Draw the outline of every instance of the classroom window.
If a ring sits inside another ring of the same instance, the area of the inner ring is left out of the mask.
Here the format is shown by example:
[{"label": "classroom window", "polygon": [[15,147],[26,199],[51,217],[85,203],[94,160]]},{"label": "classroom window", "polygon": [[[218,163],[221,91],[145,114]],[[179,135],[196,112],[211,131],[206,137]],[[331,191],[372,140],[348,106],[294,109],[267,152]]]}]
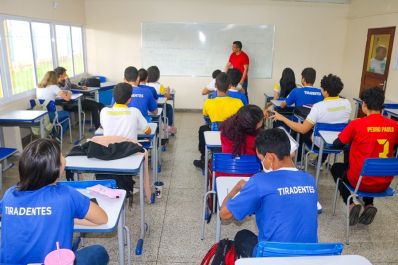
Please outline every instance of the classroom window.
[{"label": "classroom window", "polygon": [[0,99],[4,97],[3,90],[3,88],[1,78],[0,79]]},{"label": "classroom window", "polygon": [[51,70],[54,68],[53,64],[53,60],[51,42],[51,37],[50,24],[43,23],[32,22],[31,26],[32,28],[32,36],[34,52],[35,56],[36,70],[37,79],[40,81],[46,72]]},{"label": "classroom window", "polygon": [[17,20],[4,20],[4,30],[7,53],[7,57],[9,68],[11,84],[11,91],[13,95],[33,89],[36,83],[32,47],[30,27],[29,22]]},{"label": "classroom window", "polygon": [[74,66],[74,71],[75,75],[79,74],[84,73],[84,62],[83,43],[82,28],[80,27],[71,27],[72,39],[73,60]]},{"label": "classroom window", "polygon": [[73,65],[72,43],[71,42],[71,33],[70,26],[57,25],[55,26],[56,32],[57,53],[58,61],[58,66],[61,66],[67,69],[69,75],[73,76],[75,75]]}]

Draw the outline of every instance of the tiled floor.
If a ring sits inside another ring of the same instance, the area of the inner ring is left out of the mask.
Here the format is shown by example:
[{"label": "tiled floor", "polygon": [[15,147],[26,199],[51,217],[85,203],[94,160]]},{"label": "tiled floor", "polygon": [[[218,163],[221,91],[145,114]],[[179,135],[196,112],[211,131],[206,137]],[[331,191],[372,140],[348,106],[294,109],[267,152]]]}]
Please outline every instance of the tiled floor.
[{"label": "tiled floor", "polygon": [[[146,235],[142,256],[134,256],[135,244],[139,234],[139,214],[138,195],[134,199],[133,209],[127,211],[127,224],[132,234],[132,242],[134,246],[132,250],[132,259],[134,264],[200,264],[201,259],[215,240],[215,221],[213,217],[211,223],[206,225],[206,240],[200,240],[200,234],[203,190],[203,177],[200,171],[194,168],[191,162],[199,157],[197,149],[197,130],[202,121],[202,116],[197,113],[176,113],[177,137],[173,138],[168,146],[167,151],[162,153],[163,164],[160,179],[165,182],[163,197],[154,204],[145,207],[145,214],[149,229]],[[358,226],[353,228],[351,234],[351,244],[345,247],[344,254],[357,254],[365,256],[374,264],[398,264],[398,198],[375,200],[379,211],[374,223],[369,226]],[[343,203],[339,200],[336,216],[332,216],[331,207],[334,190],[334,184],[330,174],[323,170],[319,185],[319,197],[323,207],[323,213],[319,215],[319,242],[344,241],[345,221]],[[99,243],[106,247],[111,257],[111,264],[117,264],[117,241],[116,234],[92,234],[85,240],[85,244]],[[222,237],[233,238],[235,233],[238,229],[247,228],[255,230],[254,220],[249,220],[241,224],[233,223],[222,226]],[[5,188],[17,183],[17,167],[6,172],[3,182]],[[71,147],[64,144],[64,153]]]}]

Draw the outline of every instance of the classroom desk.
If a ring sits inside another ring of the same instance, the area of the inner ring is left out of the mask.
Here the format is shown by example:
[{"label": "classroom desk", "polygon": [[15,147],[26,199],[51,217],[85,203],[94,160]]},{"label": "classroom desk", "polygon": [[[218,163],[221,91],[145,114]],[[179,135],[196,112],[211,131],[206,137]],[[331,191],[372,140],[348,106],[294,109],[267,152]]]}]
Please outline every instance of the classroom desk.
[{"label": "classroom desk", "polygon": [[136,248],[136,255],[141,255],[142,251],[146,228],[144,210],[144,189],[143,182],[144,184],[143,164],[144,154],[138,153],[121,159],[119,159],[108,161],[101,160],[93,158],[88,158],[85,156],[70,156],[66,157],[66,165],[65,170],[69,170],[73,172],[82,173],[86,172],[89,173],[115,174],[130,175],[135,175],[139,174],[140,184],[140,214],[141,218],[140,223],[140,237],[138,240]]},{"label": "classroom desk", "polygon": [[80,93],[84,95],[84,96],[89,95],[93,95],[96,102],[99,102],[99,93],[100,87],[87,87],[84,89],[72,89],[70,90],[74,93]]},{"label": "classroom desk", "polygon": [[151,154],[153,159],[152,160],[152,178],[155,179],[151,182],[154,182],[158,181],[158,169],[157,171],[158,165],[158,140],[159,134],[156,133],[158,124],[156,123],[148,123],[151,129],[151,133],[149,134],[145,134],[141,131],[138,135],[138,139],[140,140],[145,139],[149,139],[151,143]]},{"label": "classroom desk", "polygon": [[[275,108],[280,108],[282,102],[286,101],[284,100],[275,100],[274,99],[270,100],[270,101]],[[291,105],[286,105],[286,107],[294,107],[295,105],[293,104]]]},{"label": "classroom desk", "polygon": [[2,173],[9,169],[10,168],[15,164],[12,163],[8,164],[7,159],[9,157],[13,155],[18,152],[18,150],[14,148],[9,148],[1,147],[0,145],[0,192],[2,189]]},{"label": "classroom desk", "polygon": [[[84,95],[80,93],[76,93],[71,95],[71,100],[68,102],[77,102],[78,106],[78,116],[79,134],[79,139],[74,143],[76,144],[80,142],[83,138],[84,137],[83,135],[82,124],[81,113],[83,113],[82,108],[81,101],[81,97]],[[56,103],[64,103],[67,102],[58,97],[57,96]]]},{"label": "classroom desk", "polygon": [[[387,109],[398,109],[398,103],[394,102],[390,100],[386,99],[384,103],[384,108]],[[362,105],[362,100],[359,98],[353,98],[355,105],[354,117],[355,119],[358,115],[359,109]]]},{"label": "classroom desk", "polygon": [[209,150],[211,150],[217,148],[221,148],[221,140],[220,131],[206,131],[204,132],[205,144],[205,158],[204,177],[204,195],[206,194],[208,185],[207,179],[208,181],[208,160]]},{"label": "classroom desk", "polygon": [[238,259],[235,263],[235,265],[266,265],[270,264],[275,265],[320,265],[318,264],[327,265],[337,265],[335,264],[344,265],[373,265],[366,258],[358,255],[341,255],[337,256],[316,256],[294,257],[266,257],[244,258]]},{"label": "classroom desk", "polygon": [[225,198],[228,194],[240,180],[244,180],[247,181],[251,178],[249,177],[221,177],[221,176],[216,178],[217,196],[218,205],[217,203],[218,210],[217,208],[216,227],[216,242],[220,242],[221,228],[221,220],[219,214],[221,206]]},{"label": "classroom desk", "polygon": [[272,99],[273,101],[274,96],[273,98],[273,95],[268,95],[268,93],[266,92],[264,92],[265,101],[265,105],[267,105],[267,103],[269,103]]},{"label": "classroom desk", "polygon": [[13,126],[22,127],[31,127],[39,125],[40,127],[40,132],[41,138],[45,138],[44,126],[43,122],[44,120],[44,116],[49,112],[38,110],[12,110],[14,111],[4,112],[0,114],[0,147],[4,147],[4,138],[3,127],[15,127]]},{"label": "classroom desk", "polygon": [[394,117],[394,118],[398,118],[398,109],[393,109],[388,108],[384,109],[384,110],[389,118]]},{"label": "classroom desk", "polygon": [[102,233],[113,232],[117,226],[118,245],[119,255],[119,265],[123,265],[125,256],[124,249],[124,235],[123,231],[125,230],[126,232],[128,259],[128,264],[131,265],[130,242],[130,233],[128,229],[125,225],[125,214],[124,203],[126,196],[126,191],[122,189],[117,190],[121,193],[121,198],[112,199],[93,191],[86,189],[76,189],[81,193],[86,196],[90,198],[96,198],[99,206],[107,213],[108,218],[108,222],[104,225],[92,226],[88,226],[74,225],[74,232],[87,233]]}]

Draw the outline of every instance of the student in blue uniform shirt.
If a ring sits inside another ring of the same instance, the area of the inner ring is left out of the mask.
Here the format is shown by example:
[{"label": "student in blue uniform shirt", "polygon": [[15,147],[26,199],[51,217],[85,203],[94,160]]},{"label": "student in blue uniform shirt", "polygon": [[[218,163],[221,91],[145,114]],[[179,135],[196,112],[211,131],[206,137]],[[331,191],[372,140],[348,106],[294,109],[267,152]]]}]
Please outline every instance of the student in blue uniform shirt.
[{"label": "student in blue uniform shirt", "polygon": [[[63,248],[72,249],[73,230],[74,224],[91,225],[107,224],[108,218],[103,209],[73,188],[68,186],[56,185],[56,181],[64,171],[66,162],[56,141],[45,139],[39,139],[27,145],[21,155],[19,162],[19,181],[17,185],[10,188],[6,191],[0,205],[0,213],[2,217],[0,263],[13,264],[43,263],[46,255],[56,249],[56,241]],[[94,264],[99,265],[108,263],[109,257],[105,249],[98,245],[93,245],[76,251],[76,264]]]},{"label": "student in blue uniform shirt", "polygon": [[[140,110],[142,114],[147,120],[147,121],[151,121],[150,115],[147,113],[149,112],[152,114],[157,114],[157,104],[155,99],[150,89],[142,87],[136,86],[139,82],[139,78],[137,68],[130,66],[125,69],[124,74],[125,82],[129,83],[133,88],[131,101],[128,105],[128,107],[134,107]],[[157,95],[156,89],[155,92]]]},{"label": "student in blue uniform shirt", "polygon": [[285,108],[286,106],[290,106],[295,105],[295,108],[300,107],[304,105],[312,105],[323,100],[322,92],[319,88],[313,87],[316,79],[316,73],[315,69],[311,68],[305,68],[302,72],[302,77],[301,82],[303,86],[302,88],[294,88],[287,97],[285,101],[281,103],[281,108]]},{"label": "student in blue uniform shirt", "polygon": [[155,100],[157,100],[159,97],[157,92],[155,88],[147,85],[148,79],[148,73],[146,69],[142,68],[138,70],[138,79],[139,77],[138,87],[150,90]]},{"label": "student in blue uniform shirt", "polygon": [[235,240],[238,256],[249,257],[256,253],[255,245],[260,241],[307,243],[317,243],[317,190],[314,178],[308,173],[297,170],[290,155],[290,140],[283,130],[276,128],[260,132],[256,138],[256,152],[266,172],[256,174],[247,181],[241,180],[229,193],[224,200],[220,212],[221,220],[228,220],[235,219],[242,222],[248,215],[255,214],[256,222],[259,232],[258,236],[248,230],[241,230],[235,235]]}]

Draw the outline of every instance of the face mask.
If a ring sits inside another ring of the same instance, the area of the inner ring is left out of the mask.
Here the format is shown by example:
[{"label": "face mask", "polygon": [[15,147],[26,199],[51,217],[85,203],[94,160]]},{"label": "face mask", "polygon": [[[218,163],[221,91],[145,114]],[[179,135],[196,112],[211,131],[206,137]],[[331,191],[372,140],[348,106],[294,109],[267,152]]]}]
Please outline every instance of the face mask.
[{"label": "face mask", "polygon": [[263,172],[268,173],[272,171],[273,171],[272,166],[271,164],[271,167],[268,169],[266,169],[263,163],[263,162],[265,158],[265,155],[261,162],[261,164],[263,168]]}]

